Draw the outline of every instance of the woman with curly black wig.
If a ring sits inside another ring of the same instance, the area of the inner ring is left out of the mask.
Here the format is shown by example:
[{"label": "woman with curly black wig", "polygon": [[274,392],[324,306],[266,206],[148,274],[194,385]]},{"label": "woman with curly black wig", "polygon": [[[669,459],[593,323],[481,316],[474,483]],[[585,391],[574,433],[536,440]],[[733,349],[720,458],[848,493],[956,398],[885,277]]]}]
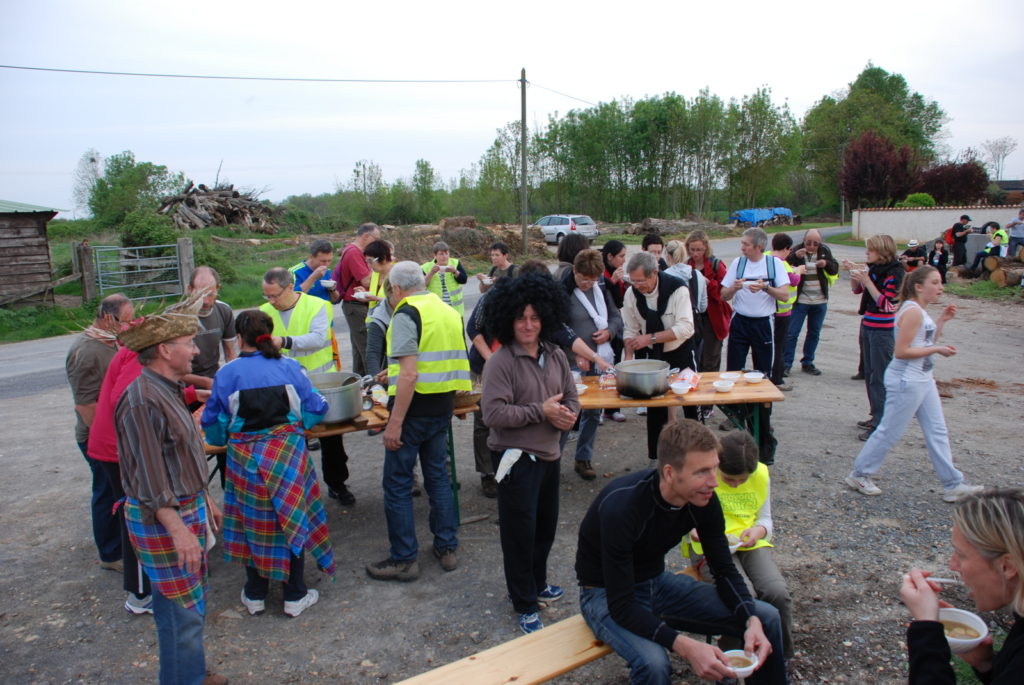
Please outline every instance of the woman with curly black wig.
[{"label": "woman with curly black wig", "polygon": [[539,602],[550,603],[564,596],[563,588],[547,583],[547,561],[557,526],[559,504],[560,434],[573,426],[580,406],[567,359],[561,348],[551,340],[566,320],[566,294],[545,274],[525,273],[514,279],[500,279],[490,291],[482,319],[485,330],[502,344],[484,365],[481,409],[490,433],[488,441],[496,472],[500,534],[507,587],[523,633],[531,633],[544,627],[538,615]]}]

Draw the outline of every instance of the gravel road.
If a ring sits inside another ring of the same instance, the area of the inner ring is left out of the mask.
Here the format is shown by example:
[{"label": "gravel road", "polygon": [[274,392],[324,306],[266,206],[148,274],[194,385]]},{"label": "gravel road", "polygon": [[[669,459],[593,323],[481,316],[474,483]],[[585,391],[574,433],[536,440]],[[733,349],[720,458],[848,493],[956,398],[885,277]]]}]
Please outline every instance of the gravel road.
[{"label": "gravel road", "polygon": [[[866,417],[864,384],[849,380],[857,365],[857,304],[844,278],[835,288],[819,350],[820,377],[794,373],[795,388],[773,414],[780,449],[772,473],[777,556],[795,600],[797,657],[792,662],[794,682],[905,683],[904,626],[909,617],[896,598],[900,575],[911,565],[944,570],[949,554],[949,505],[944,504],[916,423],[891,455],[877,481],[885,494],[868,499],[841,484],[860,447],[855,422]],[[415,584],[384,584],[367,579],[363,566],[388,554],[379,474],[383,455],[380,439],[363,434],[346,438],[353,474],[350,484],[359,502],[347,511],[331,500],[326,504],[339,570],[334,581],[307,569],[307,580],[321,591],[321,602],[294,620],[282,615],[279,589],[272,590],[267,615],[249,618],[237,600],[245,573],[212,555],[206,647],[210,667],[231,677],[232,683],[392,683],[518,636],[513,613],[505,595],[494,503],[482,497],[472,463],[470,421],[454,421],[463,523],[458,570],[445,574],[430,556],[425,499],[416,502],[424,573]],[[0,347],[0,407],[5,425],[0,450],[6,485],[0,493],[0,597],[0,681],[27,683],[154,683],[158,664],[152,619],[125,614],[119,576],[99,569],[90,536],[87,470],[74,444],[70,393],[54,374],[63,364],[60,339]],[[960,305],[960,315],[946,327],[946,340],[960,350],[954,358],[937,360],[936,374],[952,396],[943,401],[957,463],[974,483],[1024,485],[1018,432],[1023,307],[946,297]],[[631,414],[625,424],[606,424],[599,432],[594,464],[601,477],[586,484],[571,471],[571,443],[563,466],[560,527],[549,565],[551,582],[567,586],[567,596],[544,613],[548,623],[578,612],[573,566],[578,522],[589,503],[608,478],[646,466],[642,419]],[[557,679],[557,683],[627,683],[623,662],[612,655]],[[683,661],[677,661],[677,683],[698,683]],[[953,590],[948,597],[955,606],[972,606],[962,591]],[[986,614],[993,625],[1009,625],[1008,613]],[[860,257],[862,251],[840,247],[840,256]],[[669,565],[681,569],[683,560],[670,552]]]}]

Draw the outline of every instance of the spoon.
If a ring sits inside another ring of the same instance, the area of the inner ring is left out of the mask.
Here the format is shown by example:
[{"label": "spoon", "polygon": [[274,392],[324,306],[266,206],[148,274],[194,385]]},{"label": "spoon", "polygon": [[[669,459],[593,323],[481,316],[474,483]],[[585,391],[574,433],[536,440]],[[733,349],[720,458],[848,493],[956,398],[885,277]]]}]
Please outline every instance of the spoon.
[{"label": "spoon", "polygon": [[[928,576],[925,579],[930,582],[938,584],[963,585],[963,581],[957,576],[952,578],[948,578]],[[902,576],[904,580],[909,577],[909,573]]]}]

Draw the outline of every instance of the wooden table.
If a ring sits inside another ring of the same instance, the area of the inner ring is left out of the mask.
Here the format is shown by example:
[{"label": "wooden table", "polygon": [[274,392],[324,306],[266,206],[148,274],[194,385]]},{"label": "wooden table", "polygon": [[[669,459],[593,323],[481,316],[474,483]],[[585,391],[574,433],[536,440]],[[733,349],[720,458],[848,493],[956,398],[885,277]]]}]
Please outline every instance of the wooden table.
[{"label": "wooden table", "polygon": [[[382,430],[386,426],[389,415],[387,409],[375,404],[372,409],[362,411],[360,415],[349,421],[334,423],[322,423],[305,432],[307,439],[316,439],[366,430]],[[452,430],[449,424],[448,435],[448,454],[450,462],[450,473],[457,518],[460,519],[459,487],[457,476]],[[480,409],[476,403],[465,407],[455,407],[454,416],[462,418]],[[209,458],[226,452],[226,446],[213,446],[205,443],[205,451]],[[211,481],[217,470],[216,466],[209,477]]]},{"label": "wooden table", "polygon": [[[582,382],[587,385],[587,389],[579,398],[582,410],[640,407],[664,407],[718,405],[760,405],[768,406],[773,403],[785,401],[783,393],[767,378],[757,383],[748,383],[741,378],[736,381],[732,390],[724,393],[717,392],[713,386],[713,382],[721,379],[721,373],[715,372],[700,373],[701,379],[698,387],[684,395],[676,395],[670,391],[665,394],[647,399],[630,399],[619,394],[614,388],[604,390],[598,386],[599,378],[595,376],[585,376]],[[753,414],[754,438],[760,445],[759,424],[759,414],[756,410]],[[735,417],[725,413],[740,429],[745,427],[738,424]]]}]

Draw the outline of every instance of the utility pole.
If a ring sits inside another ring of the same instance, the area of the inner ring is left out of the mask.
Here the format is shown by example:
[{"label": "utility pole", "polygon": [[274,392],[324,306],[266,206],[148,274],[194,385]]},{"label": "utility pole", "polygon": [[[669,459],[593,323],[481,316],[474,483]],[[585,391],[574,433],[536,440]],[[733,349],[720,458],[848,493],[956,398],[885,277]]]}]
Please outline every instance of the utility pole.
[{"label": "utility pole", "polygon": [[522,249],[523,259],[525,259],[528,247],[527,224],[528,201],[527,196],[527,127],[526,114],[526,82],[525,67],[521,71],[520,87],[521,91],[521,208]]}]

